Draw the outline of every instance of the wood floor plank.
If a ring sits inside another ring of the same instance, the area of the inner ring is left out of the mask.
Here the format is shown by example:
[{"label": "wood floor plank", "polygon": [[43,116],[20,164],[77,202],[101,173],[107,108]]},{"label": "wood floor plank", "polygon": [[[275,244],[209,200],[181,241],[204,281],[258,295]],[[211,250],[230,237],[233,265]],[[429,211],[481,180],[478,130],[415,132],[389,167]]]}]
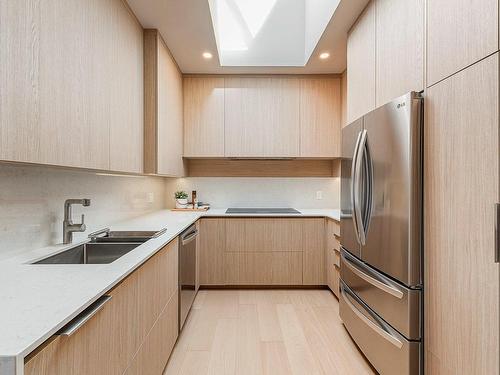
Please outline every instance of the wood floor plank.
[{"label": "wood floor plank", "polygon": [[258,330],[261,342],[270,342],[283,341],[283,337],[281,329],[279,322],[278,315],[276,307],[277,305],[264,300],[265,301],[258,301],[257,308],[259,326]]},{"label": "wood floor plank", "polygon": [[251,290],[243,289],[245,290],[240,290],[238,291],[239,303],[241,305],[255,305],[256,303],[256,292],[255,290]]},{"label": "wood floor plank", "polygon": [[291,374],[291,370],[285,346],[283,342],[261,342],[261,353],[263,365],[263,375],[287,375]]},{"label": "wood floor plank", "polygon": [[296,314],[294,306],[290,304],[285,304],[281,305],[277,305],[278,316],[284,340],[286,350],[292,372],[292,374],[297,375],[309,374],[313,375],[322,373],[317,366],[314,358],[310,349],[299,320]]},{"label": "wood floor plank", "polygon": [[262,361],[260,348],[259,327],[257,309],[257,305],[240,305],[240,316],[238,320],[238,330],[237,335],[238,339],[237,344],[237,351],[236,374],[241,375],[254,375],[262,373]]},{"label": "wood floor plank", "polygon": [[208,371],[208,367],[211,353],[208,351],[188,351],[184,359],[182,366],[177,374],[180,375],[206,375]]},{"label": "wood floor plank", "polygon": [[238,343],[237,337],[239,320],[223,318],[218,320],[213,343],[213,347],[211,348],[209,364],[207,373],[210,375],[236,375],[237,342]]},{"label": "wood floor plank", "polygon": [[323,330],[311,307],[304,309],[295,309],[305,335],[307,341],[315,360],[321,367],[324,374],[341,375],[346,373],[344,368],[342,366],[342,357],[339,355],[337,350],[331,350],[327,335],[328,333]]}]

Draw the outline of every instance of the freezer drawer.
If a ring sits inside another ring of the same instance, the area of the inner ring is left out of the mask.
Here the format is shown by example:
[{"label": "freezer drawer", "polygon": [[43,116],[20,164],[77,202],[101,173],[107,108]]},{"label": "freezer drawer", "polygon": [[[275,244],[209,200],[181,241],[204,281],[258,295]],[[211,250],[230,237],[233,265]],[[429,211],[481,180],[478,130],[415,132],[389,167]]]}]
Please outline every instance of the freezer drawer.
[{"label": "freezer drawer", "polygon": [[350,254],[344,249],[341,250],[341,278],[346,285],[365,303],[373,310],[408,339],[417,340],[421,338],[421,325],[420,318],[422,291],[409,289],[383,275]]},{"label": "freezer drawer", "polygon": [[346,328],[358,346],[378,372],[382,375],[414,375],[421,374],[422,370],[420,357],[421,343],[417,341],[409,341],[405,338],[379,317],[372,311],[341,281],[340,296],[340,316]]}]

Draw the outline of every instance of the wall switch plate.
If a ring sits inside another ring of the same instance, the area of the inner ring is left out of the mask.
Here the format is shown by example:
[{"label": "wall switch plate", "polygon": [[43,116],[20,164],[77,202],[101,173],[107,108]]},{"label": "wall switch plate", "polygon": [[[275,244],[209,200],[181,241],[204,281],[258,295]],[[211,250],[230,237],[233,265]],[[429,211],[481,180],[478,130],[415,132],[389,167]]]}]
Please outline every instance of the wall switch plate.
[{"label": "wall switch plate", "polygon": [[149,192],[148,194],[147,192],[147,202],[149,203],[153,203],[154,201],[154,194],[153,192]]},{"label": "wall switch plate", "polygon": [[318,200],[322,200],[323,198],[323,192],[321,191],[317,191],[316,194],[316,199]]}]

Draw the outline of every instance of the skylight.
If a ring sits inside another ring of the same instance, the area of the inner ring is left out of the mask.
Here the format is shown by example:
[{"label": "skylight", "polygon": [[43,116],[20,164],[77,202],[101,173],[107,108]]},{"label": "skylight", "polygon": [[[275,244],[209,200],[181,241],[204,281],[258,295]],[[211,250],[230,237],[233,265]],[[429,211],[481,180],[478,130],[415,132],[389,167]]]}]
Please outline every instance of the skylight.
[{"label": "skylight", "polygon": [[220,64],[224,66],[304,66],[307,62],[339,3],[341,0],[208,0],[215,34]]}]

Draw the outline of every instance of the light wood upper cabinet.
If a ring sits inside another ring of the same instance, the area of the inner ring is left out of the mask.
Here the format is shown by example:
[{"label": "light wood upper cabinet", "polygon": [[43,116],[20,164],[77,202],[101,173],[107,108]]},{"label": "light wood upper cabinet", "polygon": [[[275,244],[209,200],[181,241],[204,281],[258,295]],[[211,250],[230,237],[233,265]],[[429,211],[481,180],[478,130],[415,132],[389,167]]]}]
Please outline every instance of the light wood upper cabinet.
[{"label": "light wood upper cabinet", "polygon": [[347,120],[348,124],[376,107],[375,89],[376,71],[375,73],[376,55],[375,49],[376,41],[375,4],[372,0],[349,32],[347,43]]},{"label": "light wood upper cabinet", "polygon": [[5,160],[97,169],[142,172],[142,138],[143,118],[142,81],[142,28],[121,0],[90,2],[56,0],[32,3],[23,1],[1,1],[0,6],[0,95],[0,159]]},{"label": "light wood upper cabinet", "polygon": [[341,80],[341,121],[342,127],[346,126],[348,124],[347,121],[347,70],[345,70],[342,75]]},{"label": "light wood upper cabinet", "polygon": [[424,89],[424,0],[403,1],[399,0],[376,0],[375,4],[376,8],[376,106],[382,105],[410,91],[420,91]]},{"label": "light wood upper cabinet", "polygon": [[498,50],[499,19],[498,0],[427,0],[427,87]]},{"label": "light wood upper cabinet", "polygon": [[340,134],[342,109],[341,92],[341,78],[331,78],[320,77],[316,78],[310,78],[300,79],[300,157],[340,157],[341,152],[340,147]]},{"label": "light wood upper cabinet", "polygon": [[[143,72],[144,68],[143,45],[143,29],[127,6],[122,3],[118,14],[112,14],[112,21],[104,19],[102,20],[113,25],[113,30],[104,33],[98,37],[108,41],[105,48],[111,50],[111,66],[108,78],[112,81],[108,100],[111,113],[110,128],[110,164],[109,169],[113,171],[120,171],[138,173],[143,173],[144,120],[144,87]],[[96,62],[97,67],[102,66],[102,62]],[[108,35],[108,38],[103,38],[103,35]],[[114,35],[109,39],[109,35]]]},{"label": "light wood upper cabinet", "polygon": [[225,77],[225,107],[224,111],[225,123],[225,157],[299,157],[299,80],[292,78],[262,77]]},{"label": "light wood upper cabinet", "polygon": [[212,77],[184,77],[184,156],[189,157],[224,157],[224,78]]},{"label": "light wood upper cabinet", "polygon": [[499,318],[500,294],[499,275],[500,265],[494,261],[495,237],[495,205],[500,199],[499,173],[499,58],[498,53],[440,82],[428,89],[426,94],[424,156],[426,165],[424,179],[426,186],[424,192],[425,306],[425,364],[426,374],[498,374],[500,366],[500,335]]},{"label": "light wood upper cabinet", "polygon": [[145,68],[144,72],[145,100],[144,132],[145,136],[144,157],[144,172],[161,175],[179,177],[184,175],[183,148],[183,94],[182,75],[163,40],[157,30],[144,30],[144,54]]}]

